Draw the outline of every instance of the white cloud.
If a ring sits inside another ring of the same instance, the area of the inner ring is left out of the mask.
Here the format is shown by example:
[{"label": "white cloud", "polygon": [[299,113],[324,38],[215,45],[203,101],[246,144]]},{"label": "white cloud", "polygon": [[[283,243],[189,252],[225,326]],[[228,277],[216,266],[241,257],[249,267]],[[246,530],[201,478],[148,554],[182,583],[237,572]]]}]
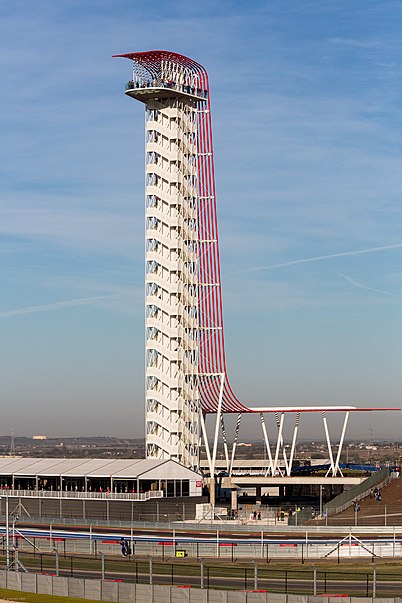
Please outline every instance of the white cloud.
[{"label": "white cloud", "polygon": [[0,319],[10,318],[13,317],[58,310],[79,306],[96,305],[103,302],[116,299],[116,295],[112,294],[110,295],[94,296],[94,297],[65,300],[48,304],[44,304],[9,310],[4,311],[0,311]]},{"label": "white cloud", "polygon": [[276,264],[270,264],[263,266],[250,267],[250,268],[238,271],[236,274],[257,272],[262,271],[287,267],[296,265],[329,260],[344,257],[351,257],[361,255],[376,253],[402,248],[402,243],[397,243],[395,244],[382,246],[357,250],[348,251],[331,254],[309,257]]},{"label": "white cloud", "polygon": [[342,278],[354,286],[361,289],[380,294],[393,297],[402,298],[402,294],[398,294],[393,292],[386,291],[368,286],[361,283],[349,276],[338,272],[337,274]]}]

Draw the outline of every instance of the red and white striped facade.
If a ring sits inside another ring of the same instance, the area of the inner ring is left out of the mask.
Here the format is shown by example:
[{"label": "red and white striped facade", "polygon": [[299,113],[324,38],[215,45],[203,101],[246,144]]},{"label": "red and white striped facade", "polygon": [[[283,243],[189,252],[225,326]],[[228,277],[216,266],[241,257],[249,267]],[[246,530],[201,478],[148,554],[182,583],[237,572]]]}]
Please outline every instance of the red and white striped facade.
[{"label": "red and white striped facade", "polygon": [[[182,55],[167,51],[150,51],[116,55],[133,60],[133,76],[126,88],[127,95],[146,104],[145,139],[146,165],[146,455],[150,458],[172,458],[189,467],[199,469],[199,449],[202,432],[212,475],[214,471],[220,418],[229,472],[233,462],[241,413],[259,413],[270,462],[269,473],[275,476],[282,450],[287,472],[290,476],[300,412],[322,412],[329,451],[332,459],[331,445],[325,415],[325,411],[341,411],[346,413],[336,462],[332,460],[332,473],[336,475],[349,411],[363,410],[352,406],[250,408],[242,404],[234,394],[228,380],[225,351],[214,160],[210,96],[207,72],[201,65]],[[286,413],[296,414],[291,457],[287,461],[283,434],[283,421]],[[223,420],[224,413],[239,413],[230,462]],[[272,456],[263,414],[274,413],[277,432],[276,451]],[[205,419],[207,413],[217,413],[213,451],[209,450]]]}]

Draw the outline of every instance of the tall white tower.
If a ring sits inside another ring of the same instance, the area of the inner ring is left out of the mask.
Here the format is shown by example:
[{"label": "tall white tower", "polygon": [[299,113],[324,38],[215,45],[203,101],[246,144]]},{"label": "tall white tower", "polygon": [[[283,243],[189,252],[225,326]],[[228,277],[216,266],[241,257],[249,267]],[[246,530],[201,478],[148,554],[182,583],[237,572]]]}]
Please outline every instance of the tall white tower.
[{"label": "tall white tower", "polygon": [[198,334],[198,264],[197,259],[198,239],[197,198],[197,107],[205,101],[204,93],[193,70],[180,62],[170,53],[137,53],[133,60],[133,79],[127,84],[126,95],[145,103],[145,117],[146,189],[145,193],[146,269],[146,454],[148,458],[172,458],[189,467],[199,468],[199,453]]},{"label": "tall white tower", "polygon": [[[226,363],[213,148],[211,110],[207,72],[200,64],[182,55],[168,51],[149,51],[118,55],[133,60],[133,75],[125,94],[146,104],[146,417],[146,455],[150,458],[171,458],[191,468],[198,469],[201,433],[205,448],[211,479],[210,493],[213,501],[218,439],[221,429],[227,472],[230,477],[232,471],[242,414],[252,414],[260,417],[267,455],[266,475],[291,474],[301,413],[321,412],[330,460],[329,470],[334,478],[341,471],[339,464],[349,412],[381,409],[347,406],[275,406],[249,407],[240,402],[230,386]],[[345,416],[337,452],[334,459],[326,416],[326,412],[344,412]],[[231,453],[227,441],[224,414],[237,413],[237,418]],[[284,422],[287,415],[296,417],[290,449],[285,443]],[[215,415],[213,445],[211,449],[206,427],[207,414]],[[265,415],[270,417],[276,443],[272,451]]]}]

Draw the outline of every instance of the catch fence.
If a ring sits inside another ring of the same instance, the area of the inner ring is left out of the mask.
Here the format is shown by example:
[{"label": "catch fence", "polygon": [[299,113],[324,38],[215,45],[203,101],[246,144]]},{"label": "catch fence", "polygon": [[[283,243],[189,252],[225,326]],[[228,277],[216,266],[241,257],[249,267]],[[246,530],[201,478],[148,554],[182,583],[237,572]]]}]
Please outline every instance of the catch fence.
[{"label": "catch fence", "polygon": [[[376,597],[395,597],[402,592],[402,574],[397,568],[393,571],[379,568],[373,563],[371,567],[365,569],[353,567],[340,569],[312,565],[302,568],[287,567],[275,568],[266,563],[257,562],[225,564],[203,560],[197,562],[184,560],[180,561],[159,561],[129,557],[120,560],[106,555],[93,556],[73,555],[61,555],[54,553],[29,554],[25,552],[11,558],[11,569],[51,576],[78,578],[87,578],[141,584],[181,586],[190,586],[195,588],[240,590],[261,589],[276,593],[288,593],[314,595],[332,595],[341,593],[349,596]],[[3,555],[0,559],[0,569],[5,569],[5,559]]]}]

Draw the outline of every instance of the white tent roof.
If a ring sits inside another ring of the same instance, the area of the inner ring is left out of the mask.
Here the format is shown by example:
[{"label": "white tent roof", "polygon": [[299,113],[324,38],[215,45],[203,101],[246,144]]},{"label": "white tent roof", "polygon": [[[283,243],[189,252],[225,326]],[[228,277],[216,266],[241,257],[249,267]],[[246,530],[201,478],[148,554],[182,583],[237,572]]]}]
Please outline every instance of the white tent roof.
[{"label": "white tent roof", "polygon": [[117,479],[197,479],[201,476],[195,472],[186,468],[172,460],[134,459],[75,459],[4,457],[0,459],[0,476],[34,477],[38,476],[45,477],[71,477]]}]

